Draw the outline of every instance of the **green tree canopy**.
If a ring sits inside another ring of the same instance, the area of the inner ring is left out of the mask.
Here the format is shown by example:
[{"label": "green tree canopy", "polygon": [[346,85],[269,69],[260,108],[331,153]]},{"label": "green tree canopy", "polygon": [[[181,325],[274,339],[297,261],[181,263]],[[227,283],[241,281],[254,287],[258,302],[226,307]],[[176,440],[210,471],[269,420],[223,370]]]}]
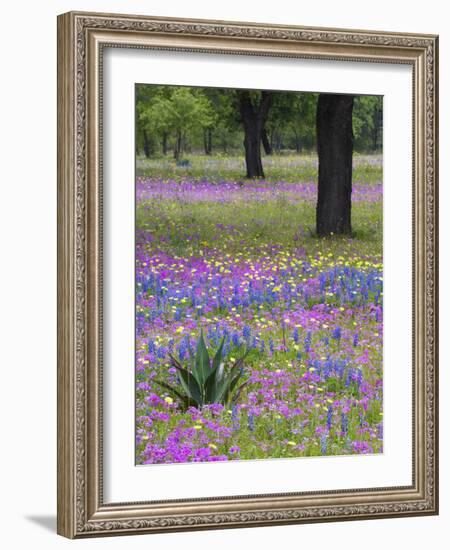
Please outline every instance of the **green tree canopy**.
[{"label": "green tree canopy", "polygon": [[[240,110],[240,89],[209,88],[141,84],[136,86],[136,152],[150,156],[166,152],[171,148],[177,160],[184,151],[211,153],[216,152],[244,154],[244,127]],[[273,91],[271,104],[260,139],[266,154],[288,152],[300,152],[316,150],[316,117],[318,94],[307,92]],[[379,96],[355,96],[353,119],[354,151],[362,153],[380,152],[382,146],[383,120],[383,98]],[[261,98],[261,90],[249,90],[247,95],[256,109]]]},{"label": "green tree canopy", "polygon": [[215,113],[211,102],[201,89],[196,89],[184,87],[159,87],[154,90],[150,101],[140,101],[138,105],[138,119],[144,130],[160,136],[166,135],[172,138],[174,143],[174,156],[178,159],[190,133],[194,132],[200,128],[210,128],[216,123]]},{"label": "green tree canopy", "polygon": [[382,146],[383,116],[383,100],[382,96],[355,96],[353,119],[354,147],[356,151],[363,152],[376,152],[381,150]]}]

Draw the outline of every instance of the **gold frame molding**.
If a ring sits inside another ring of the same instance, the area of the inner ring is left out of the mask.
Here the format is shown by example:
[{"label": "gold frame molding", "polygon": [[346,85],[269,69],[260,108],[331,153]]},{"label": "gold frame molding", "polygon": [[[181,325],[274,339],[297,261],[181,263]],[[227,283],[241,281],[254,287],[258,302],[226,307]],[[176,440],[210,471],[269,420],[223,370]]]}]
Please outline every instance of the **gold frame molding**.
[{"label": "gold frame molding", "polygon": [[[58,16],[58,509],[57,532],[69,538],[95,536],[222,528],[438,514],[438,339],[437,280],[438,227],[437,196],[438,36],[429,35],[350,30],[122,15],[72,12]],[[102,52],[103,47],[126,47],[212,53],[274,56],[410,64],[413,69],[413,231],[413,402],[413,481],[412,486],[349,490],[151,502],[104,504],[102,496],[102,186],[101,121]]]}]

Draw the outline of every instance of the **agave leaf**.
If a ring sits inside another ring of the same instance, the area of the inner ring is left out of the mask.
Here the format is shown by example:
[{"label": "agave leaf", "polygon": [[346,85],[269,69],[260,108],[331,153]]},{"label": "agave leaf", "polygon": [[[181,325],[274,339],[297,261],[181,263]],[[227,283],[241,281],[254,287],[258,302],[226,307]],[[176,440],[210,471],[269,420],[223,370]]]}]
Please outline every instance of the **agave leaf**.
[{"label": "agave leaf", "polygon": [[231,401],[235,402],[246,383],[242,384],[235,393],[236,386],[242,377],[244,361],[250,350],[246,351],[244,355],[226,369],[223,360],[223,351],[225,340],[225,335],[222,339],[211,361],[202,330],[197,343],[195,357],[191,352],[192,364],[191,369],[185,368],[177,358],[170,354],[171,365],[176,368],[180,387],[179,391],[168,384],[158,382],[179,398],[187,406],[193,405],[200,407],[209,403],[227,403]]},{"label": "agave leaf", "polygon": [[220,363],[217,368],[215,368],[211,374],[207,379],[205,383],[205,394],[207,401],[211,403],[215,402],[215,396],[221,383],[223,379],[224,368],[224,364]]},{"label": "agave leaf", "polygon": [[217,369],[214,374],[215,374],[214,379],[215,379],[215,383],[216,385],[220,383],[223,380],[225,372],[224,365],[224,363],[220,363]]},{"label": "agave leaf", "polygon": [[184,395],[169,384],[163,381],[162,381],[155,379],[152,381],[154,382],[162,387],[166,389],[175,396],[181,401],[184,408],[188,408],[191,404],[191,400],[188,395]]},{"label": "agave leaf", "polygon": [[229,377],[226,377],[222,382],[217,388],[214,395],[213,400],[214,403],[221,403],[225,401],[225,396],[230,382]]},{"label": "agave leaf", "polygon": [[210,372],[211,368],[210,363],[210,358],[206,346],[203,335],[203,331],[201,331],[201,335],[198,341],[194,367],[193,372],[200,386],[203,385]]},{"label": "agave leaf", "polygon": [[172,365],[177,368],[182,368],[182,364],[179,361],[175,356],[169,353],[169,356],[171,360]]},{"label": "agave leaf", "polygon": [[[190,372],[189,370],[189,375],[194,377],[200,388],[203,385],[201,377],[194,367]],[[171,362],[172,366],[179,370],[184,368],[180,362],[180,361],[175,358],[172,354],[169,354],[170,359],[171,357]]]},{"label": "agave leaf", "polygon": [[[236,376],[236,374],[233,366],[229,373],[223,379],[218,386],[214,396],[214,402],[217,403],[224,401],[225,397],[229,392],[230,385]],[[237,375],[238,379],[240,376],[240,372]]]},{"label": "agave leaf", "polygon": [[214,372],[214,373],[208,380],[206,384],[206,394],[208,399],[210,403],[218,403],[216,396],[223,381],[225,376],[224,363],[220,363],[218,367]]},{"label": "agave leaf", "polygon": [[216,384],[215,371],[214,371],[209,374],[209,375],[205,381],[204,385],[204,388],[205,402],[209,403],[212,402],[213,396],[214,396],[215,386]]},{"label": "agave leaf", "polygon": [[217,350],[212,362],[212,370],[215,371],[219,368],[220,364],[222,361],[223,345],[224,347],[225,336],[223,336],[219,347]]},{"label": "agave leaf", "polygon": [[240,372],[238,372],[230,381],[230,382],[223,396],[223,401],[228,404],[233,393],[233,391],[241,377],[242,376]]},{"label": "agave leaf", "polygon": [[236,387],[237,383],[242,377],[241,372],[237,373],[233,379],[230,383],[229,389],[230,393],[233,392],[234,388]]},{"label": "agave leaf", "polygon": [[188,396],[199,406],[203,406],[203,401],[201,388],[194,376],[188,370],[181,367],[176,367],[178,372],[178,377],[181,385]]},{"label": "agave leaf", "polygon": [[224,366],[222,360],[223,347],[225,339],[225,336],[224,336],[217,350],[212,362],[212,367],[204,383],[205,389],[205,397],[208,402],[214,402],[214,396],[217,390],[218,385],[223,376],[223,370]]},{"label": "agave leaf", "polygon": [[[232,378],[236,371],[241,369],[244,363],[245,357],[249,354],[248,350],[246,353],[232,364],[228,371]],[[224,373],[223,364],[222,366],[221,379],[225,378],[224,377]],[[241,376],[240,372],[239,374],[239,378]]]},{"label": "agave leaf", "polygon": [[249,378],[248,380],[241,384],[234,393],[233,398],[232,396],[232,401],[234,404],[238,400],[243,389],[245,387],[249,384],[250,380]]},{"label": "agave leaf", "polygon": [[232,368],[239,367],[243,365],[244,361],[248,355],[250,351],[251,350],[247,350],[244,354],[244,355],[239,358],[233,365]]},{"label": "agave leaf", "polygon": [[[176,368],[178,370],[186,370],[178,360],[171,354],[169,354],[171,361],[172,366]],[[201,384],[201,383],[196,374],[196,372],[190,372],[189,375],[194,377],[194,378],[197,382],[200,388]]]},{"label": "agave leaf", "polygon": [[[247,356],[249,352],[250,351],[246,351],[245,354],[232,364],[230,368],[230,372],[242,366],[244,362],[244,360]],[[216,372],[216,382],[219,383],[224,379],[225,371],[224,367],[224,363],[221,363],[218,368]]]},{"label": "agave leaf", "polygon": [[177,397],[181,399],[183,399],[185,396],[172,386],[166,382],[155,379],[151,381],[154,382],[161,386],[169,391]]},{"label": "agave leaf", "polygon": [[188,347],[189,358],[190,356],[191,361],[194,361],[195,359],[195,354],[192,349],[190,345]]}]

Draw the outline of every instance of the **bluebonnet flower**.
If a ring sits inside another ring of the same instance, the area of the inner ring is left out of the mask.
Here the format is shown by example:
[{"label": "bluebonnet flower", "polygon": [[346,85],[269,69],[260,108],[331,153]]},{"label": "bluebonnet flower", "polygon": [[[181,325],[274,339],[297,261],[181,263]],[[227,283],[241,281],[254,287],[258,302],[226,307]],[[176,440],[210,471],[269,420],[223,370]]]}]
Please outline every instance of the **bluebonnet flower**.
[{"label": "bluebonnet flower", "polygon": [[249,413],[248,416],[248,427],[251,432],[253,432],[255,431],[254,416],[252,413]]},{"label": "bluebonnet flower", "polygon": [[238,410],[236,405],[233,405],[232,409],[232,413],[231,418],[233,426],[233,430],[237,431],[240,427],[240,422],[239,417]]},{"label": "bluebonnet flower", "polygon": [[251,333],[251,328],[247,325],[245,325],[242,332],[244,339],[248,341],[250,339]]},{"label": "bluebonnet flower", "polygon": [[348,418],[347,414],[343,413],[341,415],[341,431],[343,435],[347,435],[348,433]]},{"label": "bluebonnet flower", "polygon": [[156,345],[153,339],[149,339],[147,345],[148,353],[151,354],[156,354]]},{"label": "bluebonnet flower", "polygon": [[381,421],[377,426],[377,436],[381,441],[383,438],[383,424]]},{"label": "bluebonnet flower", "polygon": [[310,350],[310,348],[312,337],[311,331],[308,331],[306,337],[305,335],[304,344],[304,350],[307,354]]},{"label": "bluebonnet flower", "polygon": [[327,410],[327,426],[328,430],[330,430],[332,425],[333,413],[333,407],[330,405]]},{"label": "bluebonnet flower", "polygon": [[183,341],[182,341],[178,347],[178,355],[181,360],[184,360],[186,356],[187,350],[187,348]]},{"label": "bluebonnet flower", "polygon": [[180,321],[182,317],[182,310],[179,308],[177,308],[174,315],[174,319],[177,321]]}]

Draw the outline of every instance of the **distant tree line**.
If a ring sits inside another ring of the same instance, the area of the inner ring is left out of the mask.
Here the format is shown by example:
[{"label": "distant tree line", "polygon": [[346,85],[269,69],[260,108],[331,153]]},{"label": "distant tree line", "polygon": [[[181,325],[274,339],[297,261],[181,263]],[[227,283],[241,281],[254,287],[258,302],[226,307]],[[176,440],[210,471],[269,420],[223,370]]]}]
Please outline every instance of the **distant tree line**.
[{"label": "distant tree line", "polygon": [[[137,125],[136,142],[137,153],[149,158],[161,155],[172,155],[178,160],[184,153],[225,154],[242,152],[242,145],[245,139],[249,150],[257,138],[266,155],[277,154],[288,151],[298,153],[315,151],[317,142],[316,119],[318,97],[317,93],[273,91],[267,92],[257,91],[148,85],[136,85],[136,121]],[[382,150],[382,96],[355,96],[353,112],[353,128],[354,150],[361,153],[374,153]]]}]

